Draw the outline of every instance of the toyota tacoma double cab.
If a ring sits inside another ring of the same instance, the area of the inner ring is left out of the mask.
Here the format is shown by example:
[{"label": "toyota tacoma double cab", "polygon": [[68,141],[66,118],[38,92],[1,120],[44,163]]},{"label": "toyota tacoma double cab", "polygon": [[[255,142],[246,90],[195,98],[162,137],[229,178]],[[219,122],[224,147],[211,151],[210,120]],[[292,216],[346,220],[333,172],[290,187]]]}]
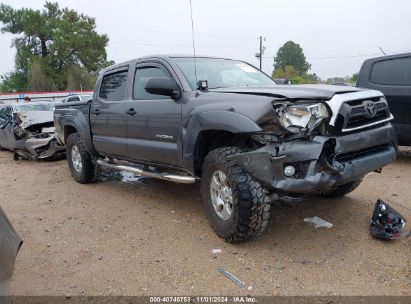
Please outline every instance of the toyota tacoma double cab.
[{"label": "toyota tacoma double cab", "polygon": [[393,118],[384,95],[380,91],[348,87],[317,85],[278,85],[268,76],[253,66],[241,61],[220,58],[180,56],[152,56],[133,60],[105,68],[98,77],[93,98],[90,102],[73,102],[68,106],[57,106],[54,115],[57,138],[66,146],[68,166],[74,179],[81,184],[95,181],[101,166],[180,183],[192,183],[201,180],[201,193],[206,215],[216,234],[228,242],[239,242],[259,235],[266,228],[270,215],[270,203],[281,200],[297,202],[309,195],[321,195],[332,198],[342,196],[354,190],[368,172],[378,171],[395,160],[397,147],[395,132],[390,122]]}]

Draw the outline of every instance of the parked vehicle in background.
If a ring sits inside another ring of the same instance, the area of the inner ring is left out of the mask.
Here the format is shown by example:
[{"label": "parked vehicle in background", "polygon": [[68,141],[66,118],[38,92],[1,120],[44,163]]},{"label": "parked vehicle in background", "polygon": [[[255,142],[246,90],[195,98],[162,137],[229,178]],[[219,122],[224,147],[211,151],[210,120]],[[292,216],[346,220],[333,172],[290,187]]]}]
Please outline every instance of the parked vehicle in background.
[{"label": "parked vehicle in background", "polygon": [[87,102],[92,100],[93,96],[92,94],[73,94],[75,95],[70,95],[63,99],[62,103],[69,102],[79,102],[83,101]]},{"label": "parked vehicle in background", "polygon": [[21,158],[32,159],[55,159],[60,158],[65,155],[65,147],[57,142],[54,131],[53,114],[56,103],[46,102],[25,102],[6,105],[0,105],[0,148],[10,150],[15,153],[15,159]]},{"label": "parked vehicle in background", "polygon": [[399,145],[411,146],[411,53],[386,56],[365,60],[361,68],[358,77],[357,86],[359,87],[379,90],[385,95],[394,118],[392,123],[397,133]]},{"label": "parked vehicle in background", "polygon": [[290,85],[292,84],[292,80],[285,79],[281,78],[274,78],[274,80],[277,84]]},{"label": "parked vehicle in background", "polygon": [[355,85],[354,83],[342,82],[334,82],[336,83],[332,83],[332,85],[343,86],[355,86]]},{"label": "parked vehicle in background", "polygon": [[[391,117],[386,100],[381,92],[344,86],[310,85],[278,85],[268,76],[253,66],[241,61],[219,58],[180,56],[158,56],[138,59],[108,67],[100,73],[92,102],[57,106],[55,112],[56,132],[60,142],[66,144],[68,165],[74,179],[80,183],[89,183],[96,179],[99,166],[122,170],[181,183],[193,183],[201,178],[201,191],[205,210],[211,226],[219,236],[230,242],[242,241],[257,236],[266,228],[270,213],[270,203],[276,200],[299,201],[306,195],[320,194],[329,197],[340,197],[354,190],[361,183],[363,176],[394,161],[396,156],[395,133],[390,123]],[[365,107],[374,108],[371,113],[364,111]]]},{"label": "parked vehicle in background", "polygon": [[13,228],[10,222],[0,206],[0,303],[4,303],[1,297],[10,296],[10,285],[11,279],[13,272],[15,260],[19,250],[22,244],[22,240],[20,239],[18,235]]}]

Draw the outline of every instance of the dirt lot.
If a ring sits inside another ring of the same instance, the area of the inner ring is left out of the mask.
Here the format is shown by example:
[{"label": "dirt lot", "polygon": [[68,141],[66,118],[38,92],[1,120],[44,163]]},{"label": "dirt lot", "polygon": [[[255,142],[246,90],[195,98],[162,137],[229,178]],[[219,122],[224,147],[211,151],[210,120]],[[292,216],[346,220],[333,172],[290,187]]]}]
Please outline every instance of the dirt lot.
[{"label": "dirt lot", "polygon": [[[376,199],[383,198],[411,221],[411,151],[404,150],[396,163],[384,169],[383,174],[369,174],[358,190],[343,199],[331,200],[315,197],[297,205],[273,205],[271,222],[265,234],[257,240],[239,245],[226,244],[213,234],[203,214],[198,185],[180,185],[151,179],[123,182],[111,177],[96,184],[78,185],[71,177],[65,161],[47,162],[13,161],[11,152],[0,152],[0,179],[1,204],[25,242],[18,257],[12,289],[15,295],[213,295],[221,294],[280,295],[411,295],[411,238],[388,242],[373,240],[369,234],[369,222]],[[331,229],[317,229],[302,220],[315,215],[335,224]],[[220,265],[246,283],[247,288],[241,289],[217,271]],[[220,247],[222,253],[214,255],[209,250]]]}]

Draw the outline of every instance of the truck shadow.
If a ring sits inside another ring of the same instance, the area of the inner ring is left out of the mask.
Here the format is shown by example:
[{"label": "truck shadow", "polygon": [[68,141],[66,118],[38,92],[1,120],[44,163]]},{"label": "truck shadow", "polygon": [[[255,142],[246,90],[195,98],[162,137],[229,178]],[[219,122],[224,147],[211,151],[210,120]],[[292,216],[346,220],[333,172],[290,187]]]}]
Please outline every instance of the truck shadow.
[{"label": "truck shadow", "polygon": [[406,163],[410,163],[411,161],[411,147],[399,147],[399,150],[397,154],[397,161],[395,162]]},{"label": "truck shadow", "polygon": [[[292,246],[299,249],[315,241],[322,246],[326,246],[341,239],[353,238],[347,234],[359,234],[362,239],[369,239],[369,222],[375,202],[373,198],[365,194],[364,187],[369,188],[371,183],[364,182],[354,193],[338,199],[330,199],[319,196],[307,197],[303,202],[293,204],[276,202],[271,205],[271,218],[267,228],[260,238],[244,243],[229,246],[233,246],[238,249],[245,248],[264,248],[268,250],[274,250],[277,245],[286,246]],[[151,207],[157,209],[168,210],[183,219],[188,213],[199,222],[204,224],[194,228],[199,230],[198,234],[207,233],[209,241],[224,244],[218,237],[210,233],[211,229],[206,224],[206,218],[203,210],[199,183],[189,185],[180,184],[149,178],[140,177],[126,172],[103,170],[98,186],[110,187],[115,193],[124,190],[132,197],[146,197]],[[317,229],[310,223],[306,223],[302,219],[317,216],[335,225],[330,229],[323,228]],[[397,163],[402,167],[408,167],[411,162],[411,149],[401,149],[398,155]],[[393,167],[387,167],[387,170],[394,170]],[[140,204],[136,199],[135,204]]]},{"label": "truck shadow", "polygon": [[[368,223],[368,217],[371,213],[373,204],[369,204],[370,211],[365,216],[356,211],[359,205],[364,205],[364,202],[360,202],[348,196],[340,199],[327,199],[322,197],[314,196],[306,198],[303,202],[295,204],[276,202],[271,205],[271,218],[266,231],[261,237],[253,241],[242,244],[232,245],[238,247],[252,247],[259,243],[264,242],[268,248],[276,243],[290,244],[295,241],[301,241],[309,239],[317,235],[327,233],[327,229],[315,229],[313,225],[302,221],[307,217],[318,216],[334,224],[333,229],[345,229],[337,226],[347,223],[354,225]],[[119,186],[118,182],[122,183],[129,194],[134,194],[148,193],[153,200],[152,204],[154,208],[167,208],[174,211],[178,215],[183,216],[189,212],[191,216],[195,217],[200,221],[206,221],[202,206],[200,187],[199,183],[191,185],[175,184],[170,182],[148,178],[130,177],[127,173],[125,176],[116,172],[108,172],[103,172],[102,182],[107,182],[112,183],[112,186]],[[200,227],[197,229],[204,229]]]}]

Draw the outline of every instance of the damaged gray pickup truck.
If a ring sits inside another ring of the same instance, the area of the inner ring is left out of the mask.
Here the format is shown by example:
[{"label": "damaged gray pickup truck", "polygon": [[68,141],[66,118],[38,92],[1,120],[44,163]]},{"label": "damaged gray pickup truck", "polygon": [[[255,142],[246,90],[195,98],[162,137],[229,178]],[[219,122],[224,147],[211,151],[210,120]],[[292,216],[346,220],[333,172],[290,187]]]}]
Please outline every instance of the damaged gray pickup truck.
[{"label": "damaged gray pickup truck", "polygon": [[308,195],[321,195],[329,197],[343,196],[356,188],[367,173],[377,171],[395,160],[397,147],[395,134],[390,122],[393,118],[383,94],[377,91],[348,87],[317,85],[279,86],[263,72],[244,62],[220,58],[177,56],[156,56],[133,60],[106,68],[98,77],[93,100],[87,103],[73,103],[68,107],[57,107],[55,111],[55,126],[59,141],[66,145],[68,165],[75,180],[81,183],[88,183],[96,180],[98,168],[105,167],[181,183],[193,183],[201,178],[201,191],[206,214],[214,231],[228,242],[237,242],[257,236],[266,228],[270,213],[270,204],[277,200],[298,201]]}]

